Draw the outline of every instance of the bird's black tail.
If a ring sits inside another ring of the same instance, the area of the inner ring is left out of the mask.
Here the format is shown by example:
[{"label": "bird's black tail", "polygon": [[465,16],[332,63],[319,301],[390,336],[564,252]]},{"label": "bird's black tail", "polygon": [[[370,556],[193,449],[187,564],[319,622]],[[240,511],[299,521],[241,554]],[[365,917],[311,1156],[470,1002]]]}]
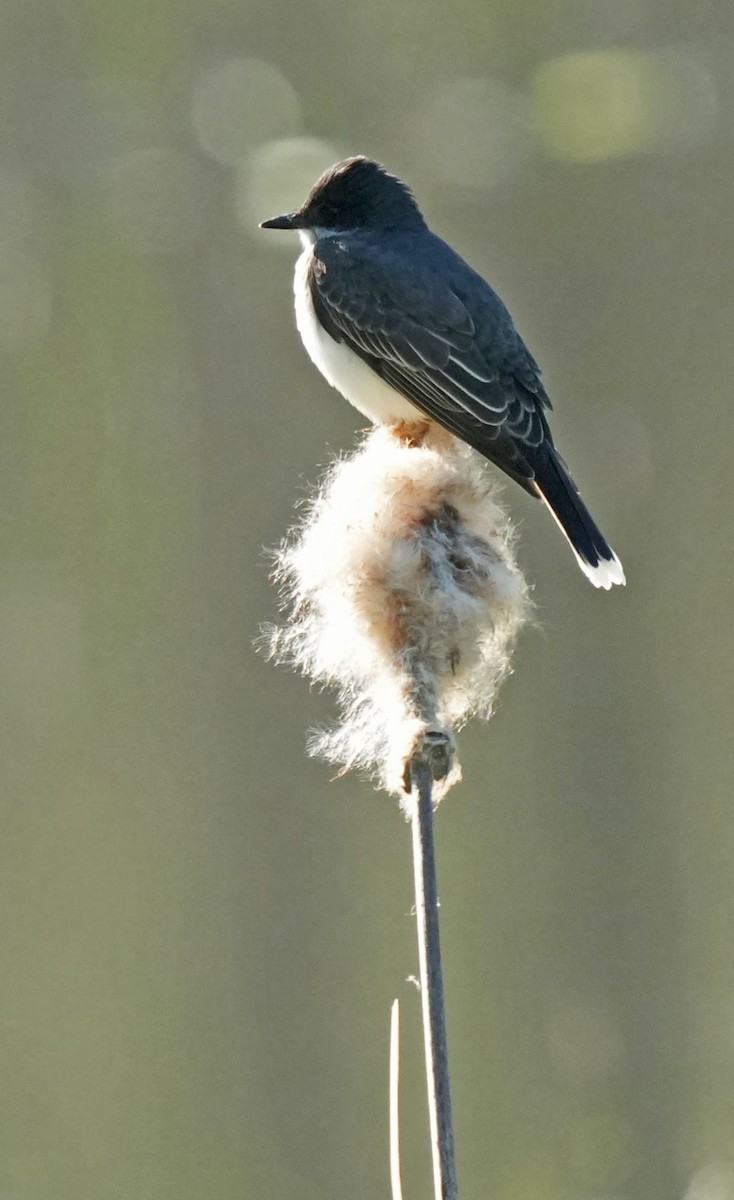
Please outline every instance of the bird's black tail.
[{"label": "bird's black tail", "polygon": [[595,587],[609,589],[616,584],[626,583],[621,563],[594,522],[562,460],[553,446],[544,443],[534,464],[537,489],[571,546],[583,572]]}]

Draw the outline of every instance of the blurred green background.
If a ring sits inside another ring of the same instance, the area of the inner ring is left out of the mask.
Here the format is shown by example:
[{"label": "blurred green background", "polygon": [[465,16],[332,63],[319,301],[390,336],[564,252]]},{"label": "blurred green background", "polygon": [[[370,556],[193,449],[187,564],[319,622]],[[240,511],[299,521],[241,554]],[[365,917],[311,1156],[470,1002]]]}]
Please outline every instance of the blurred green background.
[{"label": "blurred green background", "polygon": [[387,1196],[386,1073],[389,1002],[403,999],[405,1200],[429,1189],[419,1034],[408,832],[394,803],[304,757],[305,731],[332,713],[328,700],[256,657],[251,642],[276,609],[263,547],[277,543],[329,455],[350,446],[360,420],[308,363],[293,327],[290,290],[295,238],[259,233],[255,222],[296,204],[322,167],[348,153],[372,153],[411,181],[431,223],[499,288],[542,366],[557,410],[553,429],[585,496],[628,570],[625,592],[593,593],[545,512],[508,486],[542,626],[525,634],[493,722],[462,735],[465,782],[439,810],[438,844],[461,1195],[515,1200],[732,1200],[734,1189],[734,878],[731,492],[734,124],[734,15],[729,1],[475,0],[295,4],[293,0],[3,0],[0,10],[0,690],[2,755],[0,1200],[221,1200]]}]

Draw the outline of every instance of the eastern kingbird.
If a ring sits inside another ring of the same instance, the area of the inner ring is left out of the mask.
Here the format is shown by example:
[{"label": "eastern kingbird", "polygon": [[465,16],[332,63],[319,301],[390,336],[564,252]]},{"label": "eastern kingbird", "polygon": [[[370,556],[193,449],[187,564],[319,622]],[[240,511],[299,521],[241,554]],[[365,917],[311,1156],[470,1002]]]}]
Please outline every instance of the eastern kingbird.
[{"label": "eastern kingbird", "polygon": [[260,228],[297,230],[304,248],[296,266],[294,285],[297,326],[308,354],[327,380],[374,423],[395,424],[429,418],[463,440],[546,504],[569,542],[583,572],[597,588],[626,583],[622,565],[592,519],[553,442],[546,415],[551,406],[537,366],[498,295],[455,251],[430,231],[408,186],[376,162],[359,155],[334,165],[321,176],[299,210],[263,222]]}]

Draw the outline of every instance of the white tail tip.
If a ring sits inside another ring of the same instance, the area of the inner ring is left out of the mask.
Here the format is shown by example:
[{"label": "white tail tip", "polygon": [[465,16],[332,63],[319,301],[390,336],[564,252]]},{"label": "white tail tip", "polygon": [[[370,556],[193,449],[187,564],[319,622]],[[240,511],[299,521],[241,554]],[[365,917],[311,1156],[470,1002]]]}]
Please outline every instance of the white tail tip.
[{"label": "white tail tip", "polygon": [[616,585],[626,585],[625,574],[621,563],[612,551],[612,558],[608,560],[600,560],[594,567],[577,555],[577,560],[582,570],[593,586],[607,590]]}]

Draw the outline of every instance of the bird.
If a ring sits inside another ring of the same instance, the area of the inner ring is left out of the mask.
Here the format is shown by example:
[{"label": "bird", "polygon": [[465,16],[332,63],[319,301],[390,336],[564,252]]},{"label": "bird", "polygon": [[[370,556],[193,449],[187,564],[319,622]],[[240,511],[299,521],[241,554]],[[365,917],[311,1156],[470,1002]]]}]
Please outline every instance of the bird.
[{"label": "bird", "polygon": [[567,539],[582,571],[594,586],[605,589],[626,583],[622,564],[592,518],[552,438],[547,418],[551,405],[537,364],[518,332],[508,310],[492,287],[429,227],[409,186],[378,162],[360,154],[336,163],[320,176],[299,209],[261,222],[261,229],[297,231],[303,248],[295,268],[294,285],[296,324],[307,353],[329,383],[375,424],[394,425],[424,421],[435,423],[469,445],[531,494],[544,502]]}]

